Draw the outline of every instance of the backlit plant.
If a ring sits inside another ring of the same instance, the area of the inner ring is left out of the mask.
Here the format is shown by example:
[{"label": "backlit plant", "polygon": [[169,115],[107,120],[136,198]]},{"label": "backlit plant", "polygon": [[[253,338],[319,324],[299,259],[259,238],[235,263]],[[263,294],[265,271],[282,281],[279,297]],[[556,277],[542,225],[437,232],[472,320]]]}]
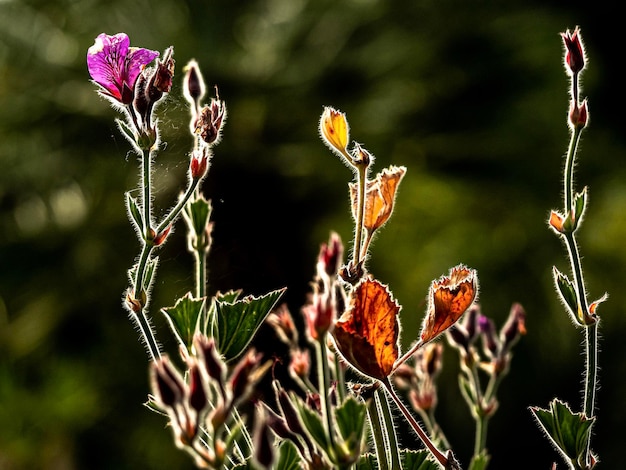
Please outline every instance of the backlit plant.
[{"label": "backlit plant", "polygon": [[[358,143],[352,143],[347,115],[331,107],[324,107],[317,129],[323,142],[352,172],[353,180],[347,183],[353,227],[350,255],[345,261],[342,237],[331,230],[328,242],[321,245],[308,301],[300,310],[306,327],[300,332],[288,307],[281,300],[285,287],[254,297],[235,289],[210,296],[207,292],[206,267],[212,237],[211,203],[202,195],[202,186],[226,121],[226,106],[217,93],[205,103],[206,87],[198,64],[192,60],[184,67],[183,92],[190,109],[187,181],[171,208],[158,219],[153,208],[153,160],[161,150],[158,105],[172,89],[175,66],[173,46],[162,53],[131,46],[127,34],[99,35],[86,55],[89,72],[100,93],[123,115],[116,122],[140,160],[138,190],[126,193],[126,212],[138,238],[140,251],[129,271],[124,305],[146,348],[150,362],[151,391],[145,406],[162,416],[172,430],[175,445],[190,455],[198,468],[231,469],[462,469],[480,470],[489,467],[488,422],[498,409],[498,387],[511,368],[514,346],[526,330],[526,313],[521,305],[513,303],[507,322],[499,329],[478,305],[478,271],[460,263],[432,282],[427,292],[427,307],[420,331],[403,331],[415,340],[406,352],[400,352],[400,305],[389,288],[366,268],[372,240],[389,220],[407,167],[393,165],[373,175],[375,156]],[[573,170],[578,140],[588,121],[587,101],[579,99],[579,76],[587,64],[579,30],[563,33],[566,68],[571,78],[570,142],[565,169],[564,211],[552,211],[548,224],[567,246],[573,279],[553,268],[557,291],[575,323],[585,330],[587,361],[583,411],[575,412],[556,398],[547,410],[532,406],[532,413],[571,469],[592,469],[599,459],[591,450],[591,432],[594,421],[597,360],[597,306],[603,299],[588,303],[575,234],[586,208],[587,189],[574,193]],[[153,323],[150,303],[158,269],[158,253],[182,218],[187,232],[187,246],[194,259],[194,285],[173,307],[160,308],[179,347],[175,358],[161,349]],[[458,352],[460,391],[475,423],[474,450],[470,461],[464,466],[437,421],[438,383],[445,343]],[[290,388],[273,376],[271,399],[258,398],[254,388],[273,371],[273,360],[250,346],[261,325],[269,325],[289,351]],[[404,419],[415,435],[414,445],[401,449],[396,435],[398,419]],[[297,339],[304,333],[307,347]]]}]

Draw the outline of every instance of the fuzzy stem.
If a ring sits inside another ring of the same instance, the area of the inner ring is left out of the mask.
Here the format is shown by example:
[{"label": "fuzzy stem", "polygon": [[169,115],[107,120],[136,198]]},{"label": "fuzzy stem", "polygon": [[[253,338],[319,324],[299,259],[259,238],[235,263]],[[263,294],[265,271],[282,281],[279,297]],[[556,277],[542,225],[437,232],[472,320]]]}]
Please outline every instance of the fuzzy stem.
[{"label": "fuzzy stem", "polygon": [[167,215],[159,225],[156,232],[159,233],[166,229],[180,214],[189,200],[193,194],[200,180],[198,179],[190,179],[188,186],[183,196],[179,198],[177,203],[170,211]]},{"label": "fuzzy stem", "polygon": [[368,166],[362,164],[357,166],[357,181],[358,193],[355,232],[355,238],[353,252],[353,264],[355,268],[358,266],[361,261],[361,248],[364,222],[365,204],[365,196],[367,173]]},{"label": "fuzzy stem", "polygon": [[150,237],[150,232],[152,228],[152,219],[151,196],[151,167],[152,155],[151,151],[143,150],[141,158],[142,162],[142,183],[143,194],[144,226],[146,233],[144,233],[144,237]]},{"label": "fuzzy stem", "polygon": [[331,458],[335,455],[335,442],[334,429],[332,417],[332,412],[328,397],[328,392],[330,388],[330,373],[327,354],[327,335],[324,333],[317,343],[316,352],[317,350],[317,365],[319,377],[319,392],[322,416],[324,417],[326,431],[329,438],[329,449],[325,449]]},{"label": "fuzzy stem", "polygon": [[373,397],[367,401],[367,411],[375,449],[375,453],[377,458],[378,468],[380,470],[390,470],[386,448],[383,429],[384,425],[379,411],[378,401]]},{"label": "fuzzy stem", "polygon": [[390,406],[384,391],[379,388],[375,393],[375,398],[378,408],[382,414],[383,424],[385,429],[386,443],[386,452],[392,469],[399,469],[401,468],[398,442]]},{"label": "fuzzy stem", "polygon": [[443,468],[448,468],[450,463],[448,459],[435,445],[414,417],[395,392],[388,379],[381,381],[381,382],[393,400],[404,416],[407,421],[423,443]]}]

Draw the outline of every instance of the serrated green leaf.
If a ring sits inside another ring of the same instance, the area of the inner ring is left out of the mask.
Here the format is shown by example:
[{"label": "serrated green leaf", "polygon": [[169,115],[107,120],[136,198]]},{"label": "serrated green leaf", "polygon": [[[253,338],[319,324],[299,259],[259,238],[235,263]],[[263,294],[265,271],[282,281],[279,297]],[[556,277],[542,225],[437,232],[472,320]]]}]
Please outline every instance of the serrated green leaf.
[{"label": "serrated green leaf", "polygon": [[486,470],[491,457],[488,455],[487,451],[483,449],[481,453],[473,456],[469,466],[467,470]]},{"label": "serrated green leaf", "polygon": [[145,229],[144,231],[144,226],[143,217],[139,207],[137,203],[136,198],[132,197],[127,191],[126,196],[126,206],[129,217],[132,222],[135,229],[140,240],[143,240]]},{"label": "serrated green leaf", "polygon": [[217,313],[216,305],[218,301],[232,303],[236,302],[241,293],[241,290],[232,290],[225,293],[217,292],[211,300],[210,304],[207,309],[206,316],[203,320],[201,326],[201,331],[205,336],[214,338],[216,337],[217,325],[216,323]]},{"label": "serrated green leaf", "polygon": [[201,196],[190,202],[185,206],[184,216],[188,224],[198,238],[203,235],[209,221],[211,210],[211,203],[206,199]]},{"label": "serrated green leaf", "polygon": [[199,327],[199,322],[205,303],[205,299],[194,299],[188,292],[185,296],[177,300],[174,306],[160,309],[167,319],[170,328],[181,345],[189,350],[191,349],[193,338]]},{"label": "serrated green leaf", "polygon": [[300,470],[303,466],[300,455],[295,445],[290,440],[283,440],[279,446],[278,455],[278,460],[275,467],[275,470]]},{"label": "serrated green leaf", "polygon": [[586,418],[583,413],[576,413],[572,412],[568,405],[555,398],[550,404],[549,410],[533,407],[531,410],[543,429],[558,449],[569,463],[584,461],[592,426],[596,418]]},{"label": "serrated green leaf", "polygon": [[348,397],[340,406],[335,409],[335,416],[338,429],[344,440],[347,440],[355,436],[358,443],[364,431],[366,414],[366,407],[365,403],[357,401],[354,397]]},{"label": "serrated green leaf", "polygon": [[310,408],[298,397],[293,394],[289,394],[295,406],[299,417],[306,430],[320,448],[330,455],[330,439],[326,432],[320,415],[315,411]]},{"label": "serrated green leaf", "polygon": [[402,465],[402,470],[440,470],[440,466],[429,458],[430,455],[428,451],[424,450],[404,450],[401,451]]},{"label": "serrated green leaf", "polygon": [[243,353],[253,338],[258,329],[284,292],[283,288],[258,297],[248,296],[240,300],[228,301],[217,299],[215,301],[214,335],[217,348],[227,362],[233,360]]}]

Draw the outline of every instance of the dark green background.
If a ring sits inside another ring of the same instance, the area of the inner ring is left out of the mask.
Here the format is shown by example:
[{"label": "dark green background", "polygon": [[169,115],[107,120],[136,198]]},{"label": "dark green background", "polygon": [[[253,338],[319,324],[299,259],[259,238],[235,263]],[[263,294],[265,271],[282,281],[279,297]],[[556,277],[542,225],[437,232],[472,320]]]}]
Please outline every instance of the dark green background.
[{"label": "dark green background", "polygon": [[[551,277],[552,265],[568,272],[563,246],[547,227],[548,210],[561,207],[561,173],[567,142],[568,83],[563,69],[560,31],[580,25],[590,60],[583,82],[591,113],[577,168],[577,188],[589,185],[590,207],[579,236],[591,301],[609,291],[610,299],[602,308],[599,408],[594,444],[605,469],[621,469],[626,418],[624,281],[626,222],[623,62],[620,16],[607,2],[307,0],[226,1],[122,0],[0,1],[0,428],[0,469],[155,469],[192,468],[188,458],[174,447],[163,419],[142,407],[147,391],[147,357],[120,304],[127,271],[138,252],[138,243],[125,215],[123,193],[135,187],[138,164],[113,122],[117,114],[97,96],[86,71],[85,53],[99,33],[127,32],[133,45],[162,50],[173,44],[178,67],[173,91],[159,111],[165,147],[155,163],[156,208],[163,211],[171,204],[184,182],[190,139],[186,133],[188,117],[181,91],[182,66],[192,57],[198,61],[209,85],[218,84],[230,114],[204,189],[214,206],[215,230],[209,277],[211,291],[241,288],[252,295],[287,286],[286,302],[297,317],[312,277],[319,245],[335,229],[349,246],[351,227],[347,186],[352,173],[319,142],[317,124],[324,104],[346,111],[354,138],[376,156],[376,172],[393,163],[409,168],[398,194],[395,214],[374,242],[369,268],[402,303],[402,338],[405,348],[417,335],[429,283],[460,262],[478,270],[483,311],[501,325],[514,301],[526,307],[528,333],[515,349],[513,368],[501,387],[500,408],[491,425],[488,440],[493,469],[548,469],[559,458],[532,420],[528,405],[545,406],[556,395],[580,410],[583,363],[580,331],[574,328],[555,295]],[[168,351],[175,346],[158,311],[192,288],[191,258],[185,251],[184,230],[180,224],[163,251],[152,307],[160,339]],[[440,383],[439,421],[465,466],[473,444],[473,425],[457,389],[455,356],[447,353]],[[406,433],[402,442],[414,446],[414,437]]]}]

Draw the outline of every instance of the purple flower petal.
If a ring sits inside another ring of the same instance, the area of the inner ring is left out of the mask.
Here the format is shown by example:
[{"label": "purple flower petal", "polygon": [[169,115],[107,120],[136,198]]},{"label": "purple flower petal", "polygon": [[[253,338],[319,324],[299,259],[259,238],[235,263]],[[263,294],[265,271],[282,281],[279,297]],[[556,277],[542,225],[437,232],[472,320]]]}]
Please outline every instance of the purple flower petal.
[{"label": "purple flower petal", "polygon": [[110,36],[103,33],[96,38],[94,45],[90,47],[87,53],[87,66],[92,79],[103,88],[103,93],[124,104],[128,104],[132,101],[135,82],[144,67],[155,59],[160,53],[142,48],[129,47],[130,41],[125,32]]}]

